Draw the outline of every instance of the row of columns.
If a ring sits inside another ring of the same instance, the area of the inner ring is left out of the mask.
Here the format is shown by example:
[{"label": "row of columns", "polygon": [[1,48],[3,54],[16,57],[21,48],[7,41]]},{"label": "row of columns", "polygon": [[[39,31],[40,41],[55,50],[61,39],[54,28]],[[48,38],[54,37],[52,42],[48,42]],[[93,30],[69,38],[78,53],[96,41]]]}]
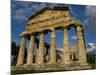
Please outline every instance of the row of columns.
[{"label": "row of columns", "polygon": [[[84,44],[83,35],[81,26],[77,26],[76,29],[77,36],[78,40],[77,38],[78,50],[78,61],[82,63],[86,63],[86,56]],[[62,62],[60,63],[64,64],[68,64],[71,63],[70,56],[70,54],[68,42],[68,29],[65,27],[63,27],[64,34],[63,41],[63,51]],[[51,35],[50,50],[50,60],[48,64],[56,64],[56,34],[55,29],[52,29],[51,31]],[[42,31],[40,34],[39,49],[36,50],[36,57],[39,57],[36,59],[36,63],[39,64],[43,64],[44,62],[44,45],[45,47],[44,42],[44,34]],[[34,53],[33,54],[34,49],[33,51],[34,47],[34,41],[35,43],[34,37],[35,39],[34,34],[31,34],[30,36],[30,40],[27,59],[27,64],[30,65],[33,63],[33,55]],[[17,65],[22,65],[24,60],[24,56],[25,42],[25,35],[22,35],[22,38],[20,46],[18,58]],[[38,56],[37,54],[38,52]]]}]

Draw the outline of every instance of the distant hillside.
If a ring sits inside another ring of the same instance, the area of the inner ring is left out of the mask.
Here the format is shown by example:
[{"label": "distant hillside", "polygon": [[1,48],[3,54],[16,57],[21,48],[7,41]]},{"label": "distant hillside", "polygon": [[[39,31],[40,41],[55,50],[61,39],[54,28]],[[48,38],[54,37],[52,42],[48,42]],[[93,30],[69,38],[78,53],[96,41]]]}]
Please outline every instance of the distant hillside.
[{"label": "distant hillside", "polygon": [[86,46],[86,51],[87,55],[96,55],[96,43],[88,43]]},{"label": "distant hillside", "polygon": [[93,51],[87,52],[87,55],[96,55],[96,50],[91,50]]}]

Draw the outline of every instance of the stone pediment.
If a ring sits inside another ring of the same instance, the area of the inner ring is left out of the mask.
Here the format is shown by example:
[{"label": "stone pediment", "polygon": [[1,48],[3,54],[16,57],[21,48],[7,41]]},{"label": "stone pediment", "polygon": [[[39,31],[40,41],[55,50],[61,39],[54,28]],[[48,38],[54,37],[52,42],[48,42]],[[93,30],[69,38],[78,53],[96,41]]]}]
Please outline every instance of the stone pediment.
[{"label": "stone pediment", "polygon": [[46,7],[42,9],[31,16],[29,18],[28,23],[27,21],[26,31],[30,33],[33,32],[40,32],[44,30],[49,30],[53,28],[58,28],[72,24],[75,24],[76,21],[71,17],[70,18],[70,13],[68,12],[70,12],[68,7],[56,7],[52,8]]},{"label": "stone pediment", "polygon": [[[48,7],[46,7],[42,8],[42,9],[31,16],[29,17],[29,21],[30,20],[42,13],[48,10],[52,10],[61,11],[62,10],[63,11],[64,10],[69,11],[69,8],[67,7],[56,7],[52,8]],[[50,13],[50,15],[51,15],[51,14]]]}]

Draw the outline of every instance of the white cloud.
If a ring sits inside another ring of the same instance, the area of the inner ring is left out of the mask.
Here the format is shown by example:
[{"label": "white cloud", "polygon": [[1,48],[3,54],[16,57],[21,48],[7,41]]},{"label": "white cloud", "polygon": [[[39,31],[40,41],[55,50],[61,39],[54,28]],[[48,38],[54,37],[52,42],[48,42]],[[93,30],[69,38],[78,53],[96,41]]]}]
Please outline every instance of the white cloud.
[{"label": "white cloud", "polygon": [[91,52],[96,50],[96,44],[94,43],[88,43],[87,46],[86,50],[87,54],[89,52]]},{"label": "white cloud", "polygon": [[13,15],[13,19],[20,20],[25,20],[26,22],[27,18],[27,17],[23,15]]},{"label": "white cloud", "polygon": [[40,3],[42,4],[30,2],[12,2],[12,6],[11,4],[12,10],[12,18],[18,20],[22,20],[26,21],[28,18],[30,16],[34,13],[36,12],[45,6],[45,3]]},{"label": "white cloud", "polygon": [[96,15],[96,10],[95,6],[87,6],[86,9],[86,15],[90,17],[95,17],[96,16],[95,13]]},{"label": "white cloud", "polygon": [[71,37],[72,40],[76,40],[77,38],[78,37],[74,35],[72,36]]},{"label": "white cloud", "polygon": [[58,5],[60,4],[52,3],[46,3],[42,2],[44,3],[36,2],[27,2],[21,1],[19,2],[13,1],[11,5],[12,11],[12,18],[18,20],[25,20],[25,22],[28,18],[30,16],[41,9],[46,6],[53,7]]},{"label": "white cloud", "polygon": [[88,17],[84,20],[84,24],[83,24],[86,29],[87,30],[91,31],[95,31],[96,25],[96,7],[94,6],[88,6],[86,7],[85,16]]}]

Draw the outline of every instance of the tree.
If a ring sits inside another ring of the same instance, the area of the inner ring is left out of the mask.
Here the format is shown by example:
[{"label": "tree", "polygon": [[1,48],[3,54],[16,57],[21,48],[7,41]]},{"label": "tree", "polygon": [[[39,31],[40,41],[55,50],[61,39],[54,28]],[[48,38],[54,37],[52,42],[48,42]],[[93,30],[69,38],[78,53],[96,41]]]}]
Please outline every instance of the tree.
[{"label": "tree", "polygon": [[15,65],[16,61],[16,42],[12,41],[11,44],[11,57],[14,57],[10,59],[12,60],[11,64],[14,65]]},{"label": "tree", "polygon": [[14,42],[11,42],[11,55],[15,55],[16,53],[16,42],[12,41]]}]

